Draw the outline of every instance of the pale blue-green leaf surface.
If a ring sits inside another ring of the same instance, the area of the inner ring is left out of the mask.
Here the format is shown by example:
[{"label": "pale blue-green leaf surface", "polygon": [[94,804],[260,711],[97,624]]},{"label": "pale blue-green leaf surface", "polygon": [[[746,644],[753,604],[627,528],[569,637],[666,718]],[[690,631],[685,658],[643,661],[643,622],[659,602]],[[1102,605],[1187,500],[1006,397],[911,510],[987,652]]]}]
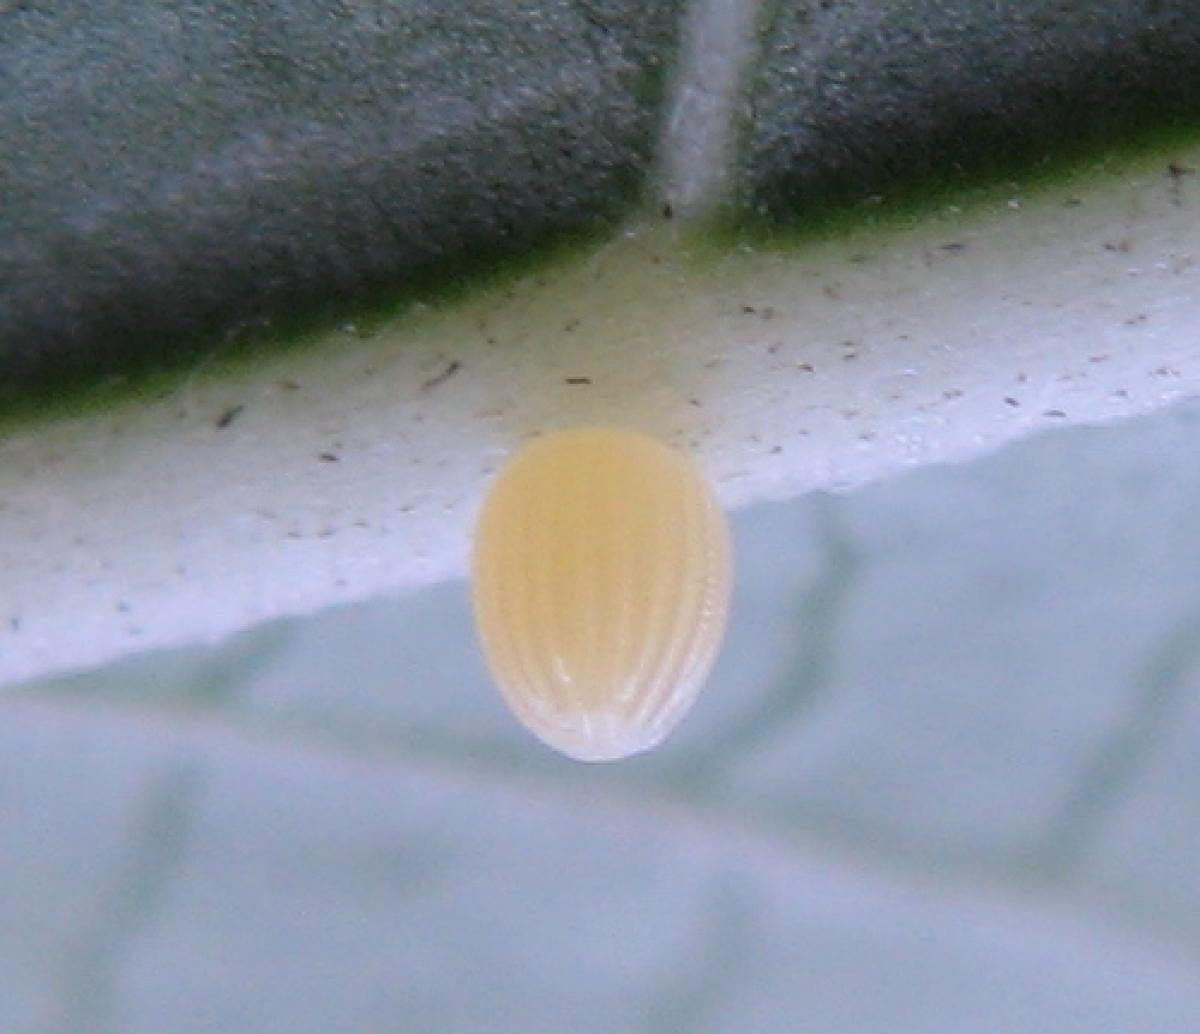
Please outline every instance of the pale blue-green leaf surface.
[{"label": "pale blue-green leaf surface", "polygon": [[929,469],[844,496],[816,495],[735,515],[739,576],[728,648],[695,712],[660,751],[618,766],[581,766],[550,754],[510,719],[482,669],[463,583],[263,627],[216,648],[134,657],[104,670],[18,688],[0,702],[0,1025],[5,1034],[395,1031],[648,1032],[1195,1032],[1200,1015],[1200,623],[1200,405],[1186,404],[1125,425],[1048,433],[968,465]]}]

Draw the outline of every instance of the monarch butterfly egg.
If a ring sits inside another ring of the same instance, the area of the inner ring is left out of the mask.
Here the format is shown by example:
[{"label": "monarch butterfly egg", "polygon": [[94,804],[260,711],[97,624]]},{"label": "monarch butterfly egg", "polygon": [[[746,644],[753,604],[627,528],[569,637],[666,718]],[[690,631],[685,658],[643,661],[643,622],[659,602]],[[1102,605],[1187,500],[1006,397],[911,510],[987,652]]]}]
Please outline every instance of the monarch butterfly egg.
[{"label": "monarch butterfly egg", "polygon": [[571,757],[588,761],[614,760],[651,748],[665,737],[689,709],[711,667],[723,636],[731,584],[730,544],[726,520],[703,479],[686,458],[648,436],[600,428],[557,432],[529,444],[502,470],[483,506],[472,565],[476,620],[489,667],[513,712],[540,739]]}]

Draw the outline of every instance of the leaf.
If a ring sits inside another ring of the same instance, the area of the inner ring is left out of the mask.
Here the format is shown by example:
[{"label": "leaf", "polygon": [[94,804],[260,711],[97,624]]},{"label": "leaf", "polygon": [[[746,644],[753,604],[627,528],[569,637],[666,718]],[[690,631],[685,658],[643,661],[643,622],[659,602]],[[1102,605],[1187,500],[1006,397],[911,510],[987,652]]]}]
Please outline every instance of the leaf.
[{"label": "leaf", "polygon": [[728,647],[696,712],[659,752],[618,766],[580,766],[547,753],[507,715],[481,667],[462,582],[262,628],[219,647],[133,658],[99,672],[26,687],[0,702],[0,1023],[4,1032],[455,1031],[1190,1031],[1200,1010],[1196,853],[1200,840],[1200,624],[1197,615],[1200,405],[1190,404],[1118,427],[1050,433],[969,465],[932,469],[846,496],[810,496],[736,515],[739,581]]}]

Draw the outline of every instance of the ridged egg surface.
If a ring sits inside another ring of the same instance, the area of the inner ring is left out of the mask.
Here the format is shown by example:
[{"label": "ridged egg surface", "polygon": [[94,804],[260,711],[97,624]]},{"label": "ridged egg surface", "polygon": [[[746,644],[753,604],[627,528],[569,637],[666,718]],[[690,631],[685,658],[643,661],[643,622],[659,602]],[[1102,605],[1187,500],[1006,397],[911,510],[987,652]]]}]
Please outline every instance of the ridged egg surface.
[{"label": "ridged egg surface", "polygon": [[688,459],[650,437],[630,432],[597,428],[553,433],[525,447],[501,472],[484,504],[477,533],[473,565],[475,613],[488,666],[515,714],[542,740],[573,758],[590,761],[611,760],[649,749],[663,739],[689,709],[710,669],[724,633],[732,578],[727,521],[701,476]]}]

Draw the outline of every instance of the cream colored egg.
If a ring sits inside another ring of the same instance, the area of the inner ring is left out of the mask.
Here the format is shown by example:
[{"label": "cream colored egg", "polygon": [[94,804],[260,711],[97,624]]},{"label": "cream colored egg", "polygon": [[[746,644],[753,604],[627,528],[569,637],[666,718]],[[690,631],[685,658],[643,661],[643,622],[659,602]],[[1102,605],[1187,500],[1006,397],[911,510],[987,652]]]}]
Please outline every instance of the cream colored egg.
[{"label": "cream colored egg", "polygon": [[693,703],[715,659],[724,633],[731,585],[730,543],[726,519],[701,476],[688,459],[648,436],[619,430],[591,428],[549,434],[526,447],[502,470],[484,504],[475,544],[473,571],[476,620],[489,667],[514,713],[537,737],[571,757],[587,761],[614,760],[654,747],[673,729]]}]

